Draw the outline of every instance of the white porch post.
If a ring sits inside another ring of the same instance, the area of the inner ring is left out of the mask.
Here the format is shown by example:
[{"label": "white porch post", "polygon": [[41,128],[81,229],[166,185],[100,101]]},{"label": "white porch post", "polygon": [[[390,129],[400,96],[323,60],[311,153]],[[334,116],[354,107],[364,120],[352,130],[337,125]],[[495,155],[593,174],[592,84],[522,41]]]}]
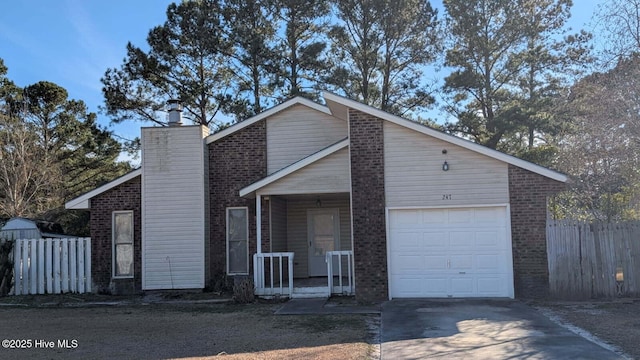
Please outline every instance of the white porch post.
[{"label": "white porch post", "polygon": [[256,195],[256,226],[257,248],[257,253],[262,253],[261,248],[262,244],[261,233],[261,195]]}]

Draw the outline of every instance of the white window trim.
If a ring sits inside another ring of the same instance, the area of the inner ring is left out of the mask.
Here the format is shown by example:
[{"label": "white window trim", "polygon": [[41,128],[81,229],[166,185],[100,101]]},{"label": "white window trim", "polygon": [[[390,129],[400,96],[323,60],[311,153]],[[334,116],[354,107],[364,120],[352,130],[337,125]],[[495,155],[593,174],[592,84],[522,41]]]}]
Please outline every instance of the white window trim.
[{"label": "white window trim", "polygon": [[[131,210],[124,211],[113,211],[112,214],[111,243],[112,241],[112,279],[131,279],[135,277],[135,227],[134,220],[135,222],[134,212]],[[132,265],[134,270],[132,275],[120,276],[116,275],[116,254],[115,231],[115,218],[117,214],[131,214],[132,220],[132,243],[134,250],[133,254]]]},{"label": "white window trim", "polygon": [[[225,213],[225,234],[226,242],[225,240],[226,250],[226,269],[228,275],[249,275],[249,260],[250,256],[249,251],[249,211],[248,207],[227,207]],[[228,233],[229,225],[229,214],[230,210],[237,210],[242,209],[246,211],[246,231],[247,237],[246,241],[247,251],[246,267],[247,271],[245,272],[230,272],[229,265],[230,265],[229,256],[229,231]]]}]

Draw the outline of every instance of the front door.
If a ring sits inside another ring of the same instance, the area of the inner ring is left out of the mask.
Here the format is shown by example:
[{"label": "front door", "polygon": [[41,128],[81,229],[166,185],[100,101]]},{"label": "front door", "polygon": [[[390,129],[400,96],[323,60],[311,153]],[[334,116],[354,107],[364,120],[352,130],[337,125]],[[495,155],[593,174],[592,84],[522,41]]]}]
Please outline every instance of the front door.
[{"label": "front door", "polygon": [[309,276],[327,276],[326,252],[329,251],[339,250],[339,209],[309,209],[307,213],[308,221],[309,265]]}]

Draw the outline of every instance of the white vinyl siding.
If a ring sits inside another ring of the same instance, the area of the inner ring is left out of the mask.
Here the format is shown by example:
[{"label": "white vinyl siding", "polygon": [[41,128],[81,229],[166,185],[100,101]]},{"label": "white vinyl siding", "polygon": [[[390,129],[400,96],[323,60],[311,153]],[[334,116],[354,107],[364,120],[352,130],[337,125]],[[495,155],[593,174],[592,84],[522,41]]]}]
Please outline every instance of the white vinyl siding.
[{"label": "white vinyl siding", "polygon": [[[384,148],[386,205],[390,207],[423,206],[440,206],[502,204],[509,202],[508,185],[508,164],[483,155],[386,121],[384,127]],[[445,160],[449,166],[448,172],[441,169]],[[443,155],[442,150],[448,151]]]},{"label": "white vinyl siding", "polygon": [[226,210],[226,230],[227,268],[227,274],[232,275],[241,275],[248,274],[249,265],[248,244],[248,207],[233,207]]},{"label": "white vinyl siding", "polygon": [[[309,199],[307,200],[287,200],[287,251],[295,252],[294,265],[294,277],[298,278],[303,277],[308,277],[308,255],[309,251],[307,221],[307,209],[317,209],[317,199]],[[340,232],[340,250],[351,250],[350,202],[348,198],[342,199],[323,199],[321,201],[321,208],[339,208]]]},{"label": "white vinyl siding", "polygon": [[347,123],[343,120],[331,116],[303,105],[296,105],[267,118],[267,168],[269,175],[336,142],[347,137]]},{"label": "white vinyl siding", "polygon": [[143,256],[143,290],[203,288],[205,268],[204,260],[205,238],[205,200],[206,196],[204,163],[205,159],[204,137],[207,133],[206,127],[192,126],[162,128],[142,128],[143,156],[142,160]]},{"label": "white vinyl siding", "polygon": [[338,150],[338,151],[301,169],[290,174],[260,189],[258,193],[262,195],[271,194],[277,194],[281,195],[290,194],[323,193],[337,193],[350,191],[349,165],[348,148]]},{"label": "white vinyl siding", "polygon": [[287,252],[287,203],[283,198],[275,196],[271,196],[269,201],[270,207],[270,220],[271,224],[270,228],[271,234],[270,233],[271,249],[272,252]]},{"label": "white vinyl siding", "polygon": [[114,278],[134,278],[134,236],[133,211],[114,211],[112,214],[112,252],[113,274]]}]

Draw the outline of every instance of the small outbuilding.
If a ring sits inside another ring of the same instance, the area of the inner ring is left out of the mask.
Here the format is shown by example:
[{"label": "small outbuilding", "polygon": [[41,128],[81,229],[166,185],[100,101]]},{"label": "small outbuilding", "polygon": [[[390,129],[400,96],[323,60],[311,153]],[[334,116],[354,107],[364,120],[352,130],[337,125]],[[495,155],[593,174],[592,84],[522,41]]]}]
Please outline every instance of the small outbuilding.
[{"label": "small outbuilding", "polygon": [[0,238],[5,239],[29,239],[52,238],[59,238],[70,237],[64,234],[64,230],[60,224],[54,222],[24,218],[20,217],[16,217],[9,220],[0,230]]}]

